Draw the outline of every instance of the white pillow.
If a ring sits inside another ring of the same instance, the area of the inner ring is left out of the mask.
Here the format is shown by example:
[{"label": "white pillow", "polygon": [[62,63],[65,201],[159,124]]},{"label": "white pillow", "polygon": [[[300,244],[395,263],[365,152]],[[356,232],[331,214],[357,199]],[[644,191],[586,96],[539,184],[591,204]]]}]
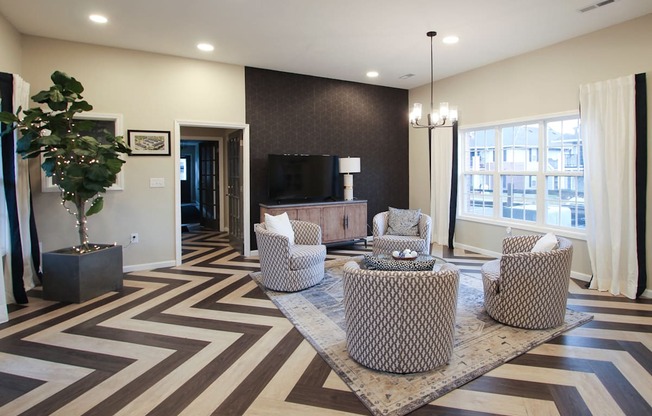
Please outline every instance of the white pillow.
[{"label": "white pillow", "polygon": [[548,233],[538,240],[535,245],[530,252],[538,252],[549,251],[554,249],[558,246],[558,241],[556,237],[553,233]]},{"label": "white pillow", "polygon": [[272,216],[265,212],[265,223],[266,229],[272,232],[288,237],[290,246],[295,244],[295,239],[294,232],[291,225],[289,218],[286,212],[277,216]]}]

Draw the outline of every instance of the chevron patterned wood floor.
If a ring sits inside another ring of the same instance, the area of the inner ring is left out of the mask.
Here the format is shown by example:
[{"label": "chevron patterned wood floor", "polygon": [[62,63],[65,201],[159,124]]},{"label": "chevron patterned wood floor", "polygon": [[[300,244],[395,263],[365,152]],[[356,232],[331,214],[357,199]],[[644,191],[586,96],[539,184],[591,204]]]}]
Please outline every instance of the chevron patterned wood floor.
[{"label": "chevron patterned wood floor", "polygon": [[[32,291],[29,306],[11,306],[9,323],[0,324],[0,415],[367,415],[365,407],[248,277],[248,273],[258,269],[257,258],[244,258],[228,246],[226,235],[208,232],[184,233],[183,266],[127,274],[123,292],[112,293],[78,306],[43,301],[38,290]],[[412,413],[415,415],[652,415],[652,300],[633,301],[585,290],[581,281],[571,283],[569,307],[594,314],[594,320],[540,346]],[[440,254],[460,266],[463,272],[476,275],[486,258],[457,250]],[[350,248],[329,250],[329,258],[361,254],[363,244]]]}]

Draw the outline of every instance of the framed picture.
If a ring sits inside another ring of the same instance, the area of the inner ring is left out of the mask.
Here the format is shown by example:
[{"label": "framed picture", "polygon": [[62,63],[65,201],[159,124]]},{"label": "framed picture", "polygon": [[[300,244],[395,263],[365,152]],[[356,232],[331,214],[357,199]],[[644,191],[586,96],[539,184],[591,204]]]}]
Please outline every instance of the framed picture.
[{"label": "framed picture", "polygon": [[167,156],[171,155],[170,136],[170,131],[139,130],[128,130],[128,144],[132,151],[132,156]]},{"label": "framed picture", "polygon": [[[106,129],[114,136],[119,136],[123,135],[123,114],[85,112],[74,116],[75,119],[89,120],[95,123],[91,131],[86,133],[94,137],[96,132],[101,132]],[[41,192],[60,192],[59,187],[53,181],[53,177],[47,177],[41,168]],[[107,190],[116,191],[124,190],[124,172],[126,164],[123,164],[122,170],[117,175],[116,183]]]}]

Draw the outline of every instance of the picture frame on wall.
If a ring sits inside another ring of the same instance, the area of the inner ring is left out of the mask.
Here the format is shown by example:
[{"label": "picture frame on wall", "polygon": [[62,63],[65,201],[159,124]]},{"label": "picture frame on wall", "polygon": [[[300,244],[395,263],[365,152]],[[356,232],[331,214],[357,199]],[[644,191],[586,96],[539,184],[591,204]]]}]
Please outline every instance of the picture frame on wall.
[{"label": "picture frame on wall", "polygon": [[[114,113],[98,113],[90,111],[74,115],[74,119],[89,120],[95,123],[91,131],[86,133],[94,137],[100,137],[105,129],[111,134],[115,136],[123,136],[123,115]],[[61,192],[56,183],[54,183],[53,178],[46,175],[43,169],[40,169],[41,177],[41,192]],[[112,191],[120,191],[124,190],[124,178],[125,164],[117,175],[116,182],[107,190]],[[43,163],[43,157],[41,154],[41,163]],[[124,156],[122,155],[119,157],[124,160]]]},{"label": "picture frame on wall", "polygon": [[128,145],[132,151],[131,156],[171,156],[170,131],[144,130],[128,130]]}]

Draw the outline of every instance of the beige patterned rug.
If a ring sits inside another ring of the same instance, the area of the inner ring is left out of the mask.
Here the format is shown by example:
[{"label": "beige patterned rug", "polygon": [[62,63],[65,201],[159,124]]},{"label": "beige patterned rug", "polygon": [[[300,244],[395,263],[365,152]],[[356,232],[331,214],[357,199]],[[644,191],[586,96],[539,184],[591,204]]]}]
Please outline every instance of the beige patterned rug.
[{"label": "beige patterned rug", "polygon": [[[453,356],[449,364],[429,372],[403,375],[379,372],[359,365],[349,357],[346,349],[344,312],[342,301],[342,266],[351,259],[326,261],[326,275],[322,283],[297,293],[284,293],[265,290],[260,281],[260,273],[253,273],[252,277],[286,316],[346,383],[374,415],[403,415],[422,406],[565,331],[592,320],[592,315],[567,310],[564,326],[547,330],[526,330],[499,324],[484,312],[482,283],[480,279],[461,274]],[[353,259],[361,261],[361,257]]]}]

